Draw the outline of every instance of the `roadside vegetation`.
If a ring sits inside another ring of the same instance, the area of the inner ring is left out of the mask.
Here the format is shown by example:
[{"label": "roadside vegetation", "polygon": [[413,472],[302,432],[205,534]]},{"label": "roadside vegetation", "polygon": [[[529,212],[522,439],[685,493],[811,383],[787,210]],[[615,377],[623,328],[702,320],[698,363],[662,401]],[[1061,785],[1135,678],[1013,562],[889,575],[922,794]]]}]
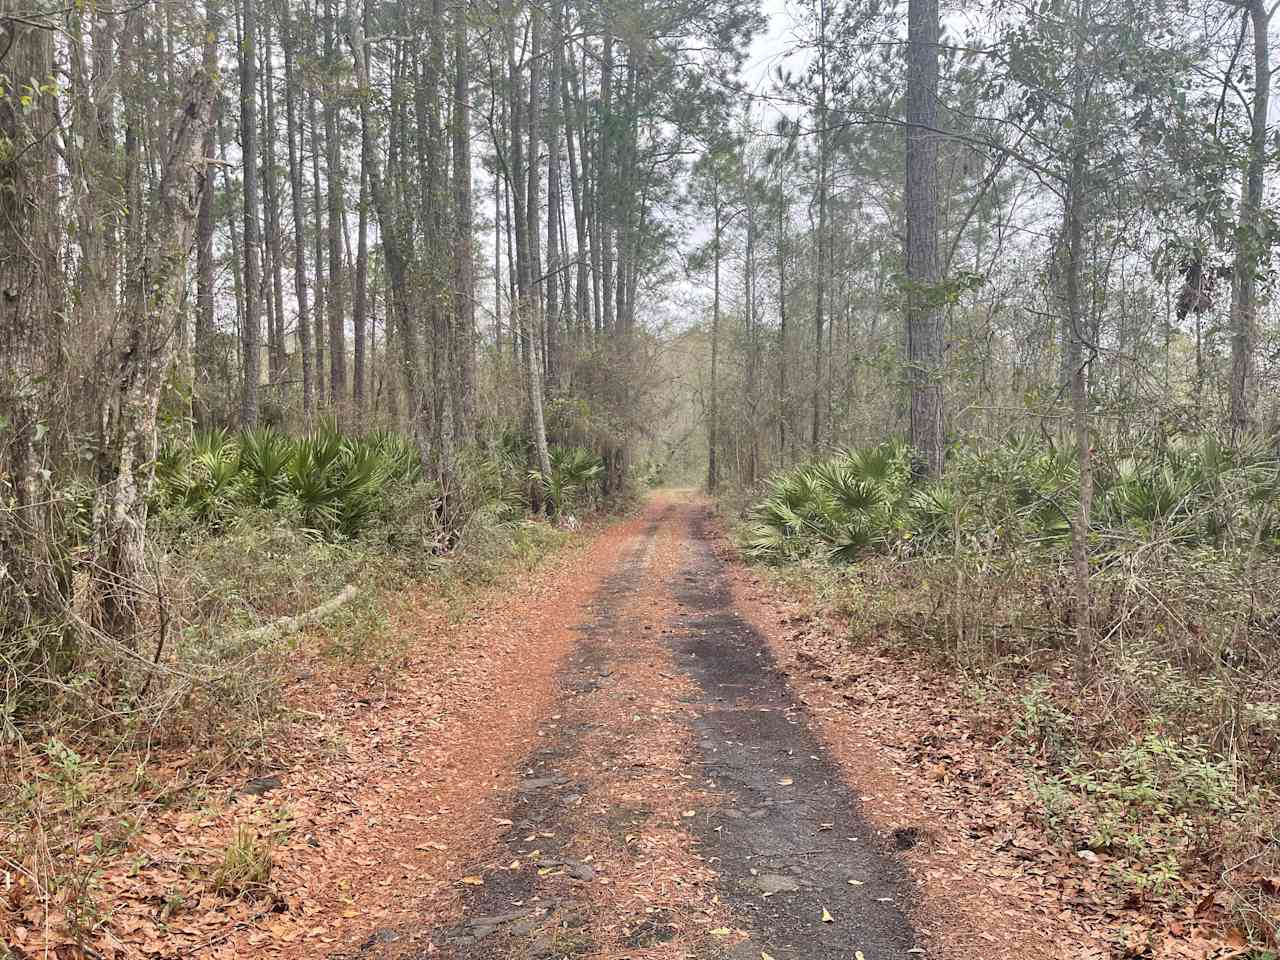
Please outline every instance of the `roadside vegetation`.
[{"label": "roadside vegetation", "polygon": [[[314,725],[322,718],[294,711],[286,684],[319,669],[356,689],[391,685],[414,640],[392,626],[405,594],[422,593],[441,599],[455,617],[495,583],[511,581],[569,542],[578,516],[601,508],[601,460],[581,448],[553,448],[551,475],[531,474],[515,443],[461,452],[449,490],[425,476],[411,439],[391,431],[354,436],[329,423],[297,437],[272,429],[208,431],[167,441],[157,460],[138,630],[127,644],[95,628],[72,603],[64,621],[5,621],[0,652],[0,861],[4,866],[6,903],[31,936],[48,924],[70,942],[95,943],[112,906],[97,884],[102,871],[127,853],[156,811],[205,807],[222,793],[254,788],[255,777],[294,724]],[[212,865],[181,887],[186,905],[202,895],[271,903],[271,848],[280,825],[241,825]],[[91,494],[87,485],[72,481],[59,490],[62,524],[49,552],[75,588],[84,583]],[[177,902],[157,907],[161,923],[183,906]]]},{"label": "roadside vegetation", "polygon": [[955,448],[941,480],[914,480],[906,444],[890,442],[799,465],[770,479],[739,529],[744,554],[780,568],[788,581],[817,583],[817,592],[845,625],[835,650],[881,645],[902,655],[921,653],[966,678],[975,729],[998,717],[993,746],[1012,752],[1035,799],[1033,818],[1066,858],[1119,896],[1171,913],[1189,903],[1226,907],[1231,936],[1274,951],[1280,907],[1280,767],[1280,662],[1276,626],[1280,617],[1280,465],[1270,444],[1229,446],[1214,435],[1133,437],[1094,449],[1094,519],[1088,545],[1094,642],[1079,647],[1069,528],[1081,487],[1070,437],[1061,444],[1025,437]]}]

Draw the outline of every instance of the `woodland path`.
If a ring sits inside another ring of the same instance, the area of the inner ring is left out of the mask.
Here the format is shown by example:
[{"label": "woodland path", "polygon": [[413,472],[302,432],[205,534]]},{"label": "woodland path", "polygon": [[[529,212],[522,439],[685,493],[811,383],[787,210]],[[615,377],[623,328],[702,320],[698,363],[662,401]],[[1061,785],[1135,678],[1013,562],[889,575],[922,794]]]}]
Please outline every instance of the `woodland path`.
[{"label": "woodland path", "polygon": [[331,952],[329,957],[394,956],[476,958],[591,956],[622,957],[663,956],[896,960],[921,955],[906,910],[912,893],[901,869],[859,813],[856,797],[809,727],[760,634],[736,608],[713,544],[709,504],[695,499],[663,496],[649,502],[642,518],[627,523],[588,602],[577,612],[576,640],[556,678],[557,691],[539,725],[538,746],[520,760],[514,783],[501,797],[498,842],[463,855],[460,915],[422,918],[420,924],[374,930],[353,950]]},{"label": "woodland path", "polygon": [[294,829],[278,849],[273,877],[283,909],[240,923],[237,932],[198,954],[213,960],[345,960],[582,958],[625,960],[1005,960],[1095,956],[1063,945],[1040,902],[1014,910],[1027,884],[1006,870],[993,882],[989,859],[955,804],[930,792],[934,784],[879,735],[904,721],[920,692],[909,676],[892,705],[853,715],[839,691],[815,679],[789,638],[814,626],[806,605],[782,599],[730,556],[711,503],[691,493],[654,494],[637,515],[605,525],[536,569],[497,588],[460,618],[442,619],[430,597],[409,595],[394,628],[412,647],[382,695],[354,690],[311,705],[334,726],[327,739],[342,742],[341,760],[320,765],[310,754],[282,759],[281,790],[241,800],[227,816],[277,822],[291,804]]}]

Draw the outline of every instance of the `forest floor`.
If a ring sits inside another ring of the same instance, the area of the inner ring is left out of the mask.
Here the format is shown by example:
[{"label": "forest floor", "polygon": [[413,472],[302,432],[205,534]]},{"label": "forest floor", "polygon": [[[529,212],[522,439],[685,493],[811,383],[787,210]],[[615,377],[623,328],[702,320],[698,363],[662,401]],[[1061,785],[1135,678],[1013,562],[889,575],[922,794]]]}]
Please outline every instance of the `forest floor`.
[{"label": "forest floor", "polygon": [[[676,958],[760,960],[942,960],[1113,957],[1112,918],[1084,917],[1071,908],[1070,875],[1077,866],[1047,855],[996,771],[973,743],[939,759],[927,746],[948,737],[935,712],[916,708],[931,692],[926,678],[868,655],[867,674],[841,689],[806,657],[796,635],[812,628],[808,612],[735,561],[709,502],[690,493],[661,492],[631,518],[609,524],[561,556],[480,601],[453,623],[426,598],[409,599],[399,628],[412,632],[406,669],[386,689],[353,690],[336,678],[302,674],[292,706],[315,718],[306,737],[199,822],[210,851],[245,827],[269,849],[272,870],[256,895],[230,900],[213,892],[164,905],[162,872],[191,841],[196,814],[176,814],[148,829],[149,849],[132,870],[105,873],[119,912],[92,956],[326,958]],[[1226,956],[1189,921],[1175,948],[1131,956]]]}]

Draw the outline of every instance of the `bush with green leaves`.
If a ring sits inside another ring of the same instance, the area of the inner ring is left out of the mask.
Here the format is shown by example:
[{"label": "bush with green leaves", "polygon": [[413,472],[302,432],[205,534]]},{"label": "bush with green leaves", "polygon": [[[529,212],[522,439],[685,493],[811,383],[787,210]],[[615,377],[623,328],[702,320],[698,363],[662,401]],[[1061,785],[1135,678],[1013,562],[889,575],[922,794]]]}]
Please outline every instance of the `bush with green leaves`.
[{"label": "bush with green leaves", "polygon": [[[1078,659],[1076,577],[1068,545],[1081,494],[1074,440],[1021,436],[994,445],[960,444],[949,452],[945,475],[931,482],[912,477],[910,453],[893,443],[798,466],[774,477],[741,531],[744,551],[814,585],[848,626],[840,641],[852,650],[876,641],[927,652],[953,667],[991,680],[1010,753],[1021,763],[1045,826],[1073,851],[1092,850],[1106,863],[1108,886],[1128,896],[1172,902],[1216,871],[1226,877],[1243,866],[1280,863],[1275,827],[1280,784],[1274,761],[1280,737],[1277,625],[1280,620],[1280,462],[1270,442],[1227,443],[1214,436],[1097,437],[1093,449],[1093,506],[1087,543],[1091,626],[1086,683],[1068,683]],[[1274,914],[1274,901],[1260,895],[1240,916]]]},{"label": "bush with green leaves", "polygon": [[258,427],[233,435],[224,430],[202,433],[188,444],[167,444],[157,461],[157,496],[162,508],[175,511],[200,524],[222,527],[241,509],[258,508],[294,517],[304,529],[325,537],[353,537],[368,527],[394,488],[404,492],[422,481],[418,452],[408,437],[385,431],[362,437],[347,436],[331,424],[320,426],[301,438],[292,438],[269,427]]},{"label": "bush with green leaves", "polygon": [[769,482],[768,495],[751,510],[744,535],[744,548],[754,558],[775,562],[821,555],[834,561],[849,562],[868,550],[885,547],[908,531],[910,465],[907,447],[900,442],[887,442],[873,448],[846,452],[824,461],[805,464],[778,475]]},{"label": "bush with green leaves", "polygon": [[575,509],[590,503],[599,496],[604,472],[604,464],[599,456],[581,447],[554,447],[550,452],[551,472],[547,476],[536,470],[529,472],[529,479],[538,489],[542,500],[551,516],[557,517],[569,514]]},{"label": "bush with green leaves", "polygon": [[[905,549],[915,554],[954,550],[962,543],[1055,546],[1067,541],[1079,501],[1079,471],[1071,442],[1056,447],[1039,438],[1019,436],[990,447],[960,447],[951,453],[943,479],[924,483],[912,480],[909,449],[895,441],[797,466],[772,478],[765,497],[752,509],[742,537],[747,554],[773,563],[821,554],[834,561],[850,562],[870,551]],[[1259,440],[1232,447],[1212,435],[1155,441],[1152,437],[1096,446],[1093,466],[1094,504],[1091,524],[1101,555],[1137,540],[1159,539],[1183,545],[1220,547],[1255,543],[1280,548],[1280,463],[1269,446]]]}]

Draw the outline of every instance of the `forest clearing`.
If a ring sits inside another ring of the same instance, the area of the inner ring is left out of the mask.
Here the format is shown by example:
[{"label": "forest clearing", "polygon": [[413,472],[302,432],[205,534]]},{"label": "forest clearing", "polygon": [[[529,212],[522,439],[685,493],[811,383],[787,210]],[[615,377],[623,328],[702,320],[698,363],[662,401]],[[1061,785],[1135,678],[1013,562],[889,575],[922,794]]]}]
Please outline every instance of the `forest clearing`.
[{"label": "forest clearing", "polygon": [[0,0],[0,960],[198,958],[599,958],[603,960],[1118,960],[1280,959],[1280,215],[1273,17],[1267,0],[980,0],[76,0]]}]

